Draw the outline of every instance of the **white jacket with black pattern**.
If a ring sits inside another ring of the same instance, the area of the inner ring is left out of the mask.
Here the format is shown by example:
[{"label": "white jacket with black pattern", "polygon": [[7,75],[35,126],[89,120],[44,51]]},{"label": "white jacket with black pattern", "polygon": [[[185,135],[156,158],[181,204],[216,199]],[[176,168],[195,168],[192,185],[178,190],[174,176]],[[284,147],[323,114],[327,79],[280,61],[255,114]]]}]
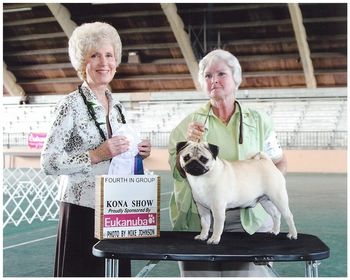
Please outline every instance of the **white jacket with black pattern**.
[{"label": "white jacket with black pattern", "polygon": [[[95,176],[107,174],[110,161],[104,161],[97,164],[91,164],[91,162],[88,151],[96,148],[104,142],[92,117],[89,115],[87,107],[80,93],[77,90],[69,94],[58,103],[56,107],[52,125],[47,135],[41,155],[41,167],[47,175],[61,175],[58,196],[58,200],[65,202],[87,207],[94,208],[95,202]],[[99,102],[85,81],[81,87],[82,91],[86,98],[87,102],[92,102],[96,117],[105,136],[108,137],[105,112],[103,107]],[[107,89],[106,94],[109,101],[109,121],[112,129],[112,133],[118,130],[122,124],[122,120],[117,105],[125,114],[124,109],[120,102],[113,100],[111,93]]]}]

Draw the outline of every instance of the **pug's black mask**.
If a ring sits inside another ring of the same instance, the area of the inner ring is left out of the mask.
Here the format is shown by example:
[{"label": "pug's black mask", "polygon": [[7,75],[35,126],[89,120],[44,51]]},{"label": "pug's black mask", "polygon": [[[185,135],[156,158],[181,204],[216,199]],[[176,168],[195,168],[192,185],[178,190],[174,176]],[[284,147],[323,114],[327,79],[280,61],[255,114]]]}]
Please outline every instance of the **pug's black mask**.
[{"label": "pug's black mask", "polygon": [[[209,169],[205,167],[204,162],[202,163],[200,159],[192,159],[184,166],[184,170],[188,173],[194,176],[199,176],[204,174],[208,172],[209,170]],[[207,162],[209,160],[205,158],[205,162]],[[202,158],[204,158],[203,155]]]},{"label": "pug's black mask", "polygon": [[[198,147],[194,147],[190,148],[189,142],[181,142],[177,144],[177,153],[182,153],[184,165],[183,170],[187,173],[193,176],[199,176],[204,174],[209,171],[207,164],[211,157],[215,160],[218,153],[218,146],[210,144],[206,144],[200,148]],[[209,158],[201,152],[201,148],[205,148],[207,150],[211,153],[210,158]]]}]

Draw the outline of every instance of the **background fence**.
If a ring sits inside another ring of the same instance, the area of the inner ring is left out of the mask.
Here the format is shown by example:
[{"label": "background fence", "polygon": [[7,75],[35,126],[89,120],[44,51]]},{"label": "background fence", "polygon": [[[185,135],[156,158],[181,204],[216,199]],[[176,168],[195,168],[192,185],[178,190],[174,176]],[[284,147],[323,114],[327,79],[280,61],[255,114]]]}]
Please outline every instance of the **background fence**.
[{"label": "background fence", "polygon": [[42,221],[50,219],[58,219],[58,211],[59,213],[58,201],[55,199],[58,191],[58,178],[55,176],[47,176],[39,169],[3,169],[3,228],[10,224],[17,226],[23,222],[31,224],[34,220],[38,220]]}]

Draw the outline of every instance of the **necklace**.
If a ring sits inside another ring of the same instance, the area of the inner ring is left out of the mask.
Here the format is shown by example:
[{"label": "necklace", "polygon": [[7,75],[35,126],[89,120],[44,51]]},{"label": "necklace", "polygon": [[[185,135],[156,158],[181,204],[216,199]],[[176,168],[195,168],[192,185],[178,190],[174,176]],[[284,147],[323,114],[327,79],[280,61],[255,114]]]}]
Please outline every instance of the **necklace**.
[{"label": "necklace", "polygon": [[[87,100],[81,88],[81,85],[79,85],[78,88],[80,95],[81,95],[85,105],[86,105],[88,112],[90,116],[94,122],[98,130],[101,137],[105,142],[107,139],[102,129],[101,130],[101,125],[105,123],[100,123],[97,121],[96,114],[94,110],[93,105],[95,105],[95,103],[87,101]],[[121,120],[123,124],[126,124],[125,118],[122,112],[121,108],[119,104],[117,104],[116,107],[120,116]]]},{"label": "necklace", "polygon": [[[243,144],[243,119],[241,107],[238,101],[236,99],[234,103],[237,106],[239,110],[240,119],[239,130],[239,144]],[[205,126],[209,116],[211,109],[212,111],[212,106],[210,103],[210,107],[205,120],[204,122],[204,126]]]}]

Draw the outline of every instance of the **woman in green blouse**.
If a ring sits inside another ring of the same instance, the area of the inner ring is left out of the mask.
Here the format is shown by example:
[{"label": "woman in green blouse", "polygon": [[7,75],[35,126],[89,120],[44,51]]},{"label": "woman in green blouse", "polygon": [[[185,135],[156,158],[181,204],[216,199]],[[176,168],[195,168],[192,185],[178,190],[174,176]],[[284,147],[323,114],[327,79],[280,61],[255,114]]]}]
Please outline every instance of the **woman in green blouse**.
[{"label": "woman in green blouse", "polygon": [[[183,119],[171,133],[169,144],[169,162],[174,180],[174,190],[170,202],[170,215],[173,229],[179,231],[200,231],[200,221],[196,205],[192,197],[191,190],[186,179],[182,178],[176,167],[176,144],[182,141],[191,140],[195,141],[202,140],[219,146],[219,157],[230,161],[247,159],[259,152],[263,151],[271,157],[281,172],[286,174],[286,160],[282,150],[278,143],[272,121],[265,113],[249,108],[240,105],[236,99],[236,92],[242,80],[242,74],[239,62],[231,53],[223,50],[214,50],[205,56],[199,63],[199,82],[202,88],[209,96],[209,102]],[[224,276],[270,276],[265,266],[257,266],[252,263],[237,263],[179,262],[181,276],[219,277]],[[225,231],[245,231],[252,234],[258,231],[269,231],[272,227],[271,217],[263,210],[262,205],[258,204],[255,208],[243,209],[234,209],[226,212]]]}]

